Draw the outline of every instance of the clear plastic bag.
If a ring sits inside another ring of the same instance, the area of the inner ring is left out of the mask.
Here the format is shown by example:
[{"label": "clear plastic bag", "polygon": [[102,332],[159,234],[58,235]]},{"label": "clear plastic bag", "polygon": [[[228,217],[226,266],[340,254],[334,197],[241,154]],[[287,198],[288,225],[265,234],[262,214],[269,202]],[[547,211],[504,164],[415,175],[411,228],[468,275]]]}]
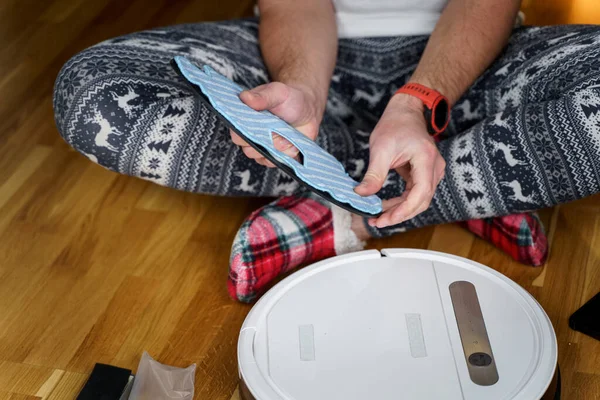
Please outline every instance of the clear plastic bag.
[{"label": "clear plastic bag", "polygon": [[131,392],[128,400],[161,400],[170,399],[193,400],[194,392],[194,381],[196,364],[193,364],[186,368],[178,368],[162,364],[153,359],[147,352],[144,352],[140,361]]}]

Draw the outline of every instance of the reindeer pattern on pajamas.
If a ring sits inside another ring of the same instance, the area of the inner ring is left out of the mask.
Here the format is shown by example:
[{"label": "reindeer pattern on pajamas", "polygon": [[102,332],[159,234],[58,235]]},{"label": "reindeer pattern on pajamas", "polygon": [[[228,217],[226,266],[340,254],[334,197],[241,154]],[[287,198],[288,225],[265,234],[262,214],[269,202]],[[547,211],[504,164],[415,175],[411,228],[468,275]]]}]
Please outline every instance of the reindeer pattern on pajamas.
[{"label": "reindeer pattern on pajamas", "polygon": [[[168,64],[175,55],[184,55],[200,65],[206,64],[245,87],[254,87],[270,80],[258,44],[258,22],[254,19],[232,21],[181,25],[131,34],[103,42],[76,55],[62,68],[55,85],[54,102],[56,125],[66,141],[92,161],[114,171],[185,191],[218,195],[245,196],[281,196],[300,190],[297,183],[278,169],[266,169],[247,158],[229,139],[228,130],[202,103],[192,89]],[[515,30],[505,50],[454,106],[447,135],[438,148],[447,162],[446,177],[441,181],[429,209],[411,220],[394,227],[370,232],[377,237],[420,226],[502,215],[536,209],[585,197],[600,192],[600,26],[523,27]],[[353,178],[360,179],[367,169],[369,158],[369,137],[392,94],[409,79],[427,43],[428,36],[340,39],[336,66],[329,91],[327,110],[316,142],[340,160]],[[399,196],[404,190],[404,181],[394,172],[390,172],[379,195],[385,199]]]}]

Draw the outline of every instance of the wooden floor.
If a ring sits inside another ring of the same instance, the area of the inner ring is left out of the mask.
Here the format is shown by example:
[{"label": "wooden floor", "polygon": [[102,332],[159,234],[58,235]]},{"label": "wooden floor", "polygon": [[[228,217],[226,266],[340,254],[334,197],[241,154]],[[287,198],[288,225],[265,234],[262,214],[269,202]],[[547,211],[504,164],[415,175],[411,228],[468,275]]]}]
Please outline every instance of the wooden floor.
[{"label": "wooden floor", "polygon": [[[238,17],[250,13],[251,1],[99,0],[3,0],[0,4],[0,240],[0,399],[74,399],[96,361],[134,369],[144,349],[163,363],[179,366],[197,363],[196,399],[230,399],[237,388],[235,348],[238,330],[250,307],[229,300],[225,287],[230,243],[242,219],[265,200],[219,199],[165,189],[137,179],[120,176],[100,168],[68,148],[58,136],[53,121],[51,98],[52,83],[61,65],[75,52],[106,38],[159,25]],[[495,249],[454,226],[439,226],[372,242],[372,248],[397,247],[429,248],[465,256],[500,270],[531,292],[548,311],[558,335],[565,399],[600,399],[600,343],[568,329],[567,317],[600,289],[600,196],[542,212],[553,245],[550,259],[543,268],[528,268],[513,262]],[[564,4],[585,10],[585,1],[529,0],[523,6],[534,13],[533,22],[577,22],[578,14]],[[590,13],[580,12],[582,18],[589,18]]]}]

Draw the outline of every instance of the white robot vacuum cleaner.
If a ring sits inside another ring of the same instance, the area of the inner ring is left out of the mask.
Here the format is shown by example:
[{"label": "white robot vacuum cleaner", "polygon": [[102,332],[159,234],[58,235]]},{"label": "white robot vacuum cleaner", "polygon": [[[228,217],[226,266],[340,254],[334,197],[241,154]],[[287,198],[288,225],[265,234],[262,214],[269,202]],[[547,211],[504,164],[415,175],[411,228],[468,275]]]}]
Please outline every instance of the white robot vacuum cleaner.
[{"label": "white robot vacuum cleaner", "polygon": [[532,296],[517,284],[496,271],[470,260],[437,252],[405,249],[390,249],[381,251],[370,250],[332,258],[300,270],[278,283],[259,300],[249,313],[240,332],[238,350],[241,395],[244,400],[399,399],[435,400],[444,399],[528,400],[560,398],[560,381],[557,368],[557,342],[551,323],[545,312]]}]

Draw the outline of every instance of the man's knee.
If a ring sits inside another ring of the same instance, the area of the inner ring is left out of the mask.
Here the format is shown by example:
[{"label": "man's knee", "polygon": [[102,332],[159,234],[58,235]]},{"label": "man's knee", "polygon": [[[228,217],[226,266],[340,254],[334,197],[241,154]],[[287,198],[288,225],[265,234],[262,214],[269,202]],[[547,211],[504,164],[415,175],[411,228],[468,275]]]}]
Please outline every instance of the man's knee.
[{"label": "man's knee", "polygon": [[90,56],[94,54],[92,49],[86,49],[73,57],[63,66],[56,79],[54,87],[53,102],[55,121],[59,132],[66,142],[77,150],[82,151],[79,147],[81,141],[79,137],[82,133],[78,126],[85,119],[90,117],[89,112],[81,107],[77,107],[78,99],[86,99],[93,98],[95,90],[94,86],[89,84],[92,80],[100,78],[109,72],[107,63]]},{"label": "man's knee", "polygon": [[91,47],[72,57],[64,66],[55,80],[53,103],[56,125],[63,139],[71,146],[94,162],[113,170],[118,170],[118,161],[120,150],[131,125],[124,114],[131,114],[140,107],[139,96],[127,82],[126,74],[119,62],[120,58],[107,58],[106,48]]}]

